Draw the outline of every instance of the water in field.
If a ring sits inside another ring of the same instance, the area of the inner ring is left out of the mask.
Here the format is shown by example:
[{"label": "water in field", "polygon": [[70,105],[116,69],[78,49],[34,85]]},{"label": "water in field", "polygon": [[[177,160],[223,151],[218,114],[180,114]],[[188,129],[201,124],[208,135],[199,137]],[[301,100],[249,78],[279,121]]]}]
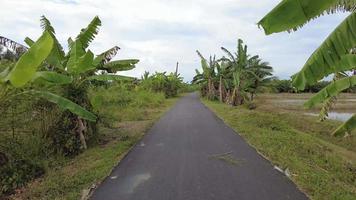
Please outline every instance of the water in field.
[{"label": "water in field", "polygon": [[[349,113],[333,112],[329,112],[328,115],[328,119],[330,119],[344,122],[348,120],[348,119],[352,117],[353,113]],[[315,116],[319,116],[319,114],[317,113],[304,113],[307,115]]]}]

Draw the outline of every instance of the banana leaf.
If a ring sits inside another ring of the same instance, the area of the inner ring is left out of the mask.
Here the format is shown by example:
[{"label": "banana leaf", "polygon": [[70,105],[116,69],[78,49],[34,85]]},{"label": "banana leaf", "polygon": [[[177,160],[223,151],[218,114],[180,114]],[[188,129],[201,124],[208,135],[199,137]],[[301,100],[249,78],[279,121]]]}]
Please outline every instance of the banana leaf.
[{"label": "banana leaf", "polygon": [[69,58],[66,66],[69,73],[75,73],[78,67],[78,62],[81,56],[82,57],[86,53],[81,42],[79,40],[74,42],[73,42],[71,46],[70,45]]},{"label": "banana leaf", "polygon": [[98,33],[99,28],[101,25],[101,21],[98,16],[97,16],[93,18],[93,19],[86,28],[82,29],[79,35],[76,37],[76,41],[80,41],[80,44],[81,42],[83,48],[86,49],[89,45],[89,44],[95,37]]},{"label": "banana leaf", "polygon": [[126,76],[118,75],[112,75],[108,74],[104,74],[102,75],[94,75],[87,78],[86,80],[90,80],[105,81],[133,81],[134,79],[135,78]]},{"label": "banana leaf", "polygon": [[61,109],[66,110],[68,110],[73,113],[84,119],[91,121],[96,121],[97,117],[92,113],[88,111],[82,107],[75,103],[65,98],[49,92],[41,91],[31,91],[31,93],[36,95],[58,105]]},{"label": "banana leaf", "polygon": [[33,44],[27,52],[22,55],[18,61],[15,66],[8,75],[6,79],[9,80],[14,87],[21,87],[31,80],[35,74],[37,69],[41,64],[48,56],[52,50],[53,42],[52,38],[48,32],[44,32],[40,38]]},{"label": "banana leaf", "polygon": [[135,68],[135,64],[136,64],[140,61],[136,59],[129,59],[125,60],[118,60],[109,62],[105,64],[104,65],[102,68],[98,68],[104,70],[110,73],[114,73],[120,71],[127,71],[132,69]]},{"label": "banana leaf", "polygon": [[324,77],[330,74],[350,69],[356,68],[355,55],[349,54],[350,50],[356,46],[356,13],[353,13],[343,21],[328,37],[317,50],[313,53],[304,66],[301,71],[293,76],[293,84],[297,89],[302,90],[308,85],[315,83]]},{"label": "banana leaf", "polygon": [[262,26],[264,30],[267,35],[279,32],[292,30],[296,30],[301,27],[309,21],[317,17],[326,13],[332,13],[338,11],[350,11],[355,10],[356,0],[284,0],[277,5],[277,6],[258,22],[258,25]]},{"label": "banana leaf", "polygon": [[352,77],[348,77],[340,79],[331,83],[326,87],[320,91],[306,102],[304,105],[306,108],[310,108],[313,107],[318,104],[323,102],[332,97],[335,96],[343,91],[356,85],[356,76],[350,76]]},{"label": "banana leaf", "polygon": [[35,42],[31,39],[28,37],[26,37],[24,41],[30,48]]},{"label": "banana leaf", "polygon": [[74,69],[77,74],[86,72],[90,70],[95,69],[95,66],[93,64],[94,55],[89,49],[83,56],[78,59],[78,63],[76,67],[76,69]]},{"label": "banana leaf", "polygon": [[345,133],[349,133],[354,129],[356,128],[356,115],[355,113],[352,117],[343,124],[336,129],[333,133],[334,136],[341,136],[345,134]]},{"label": "banana leaf", "polygon": [[72,82],[73,81],[72,77],[61,74],[51,71],[41,71],[36,73],[34,77],[33,81],[37,81],[42,80],[48,83],[53,84],[60,85],[64,84],[68,84]]}]

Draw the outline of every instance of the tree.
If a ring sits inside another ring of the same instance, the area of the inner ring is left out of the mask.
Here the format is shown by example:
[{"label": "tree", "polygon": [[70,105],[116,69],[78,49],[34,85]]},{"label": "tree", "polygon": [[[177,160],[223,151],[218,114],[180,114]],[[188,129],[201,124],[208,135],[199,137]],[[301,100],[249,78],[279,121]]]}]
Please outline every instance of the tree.
[{"label": "tree", "polygon": [[216,98],[216,90],[215,86],[214,81],[216,77],[215,70],[217,62],[214,55],[214,57],[211,57],[210,55],[209,62],[203,56],[198,50],[196,51],[201,60],[201,64],[203,72],[201,74],[197,69],[196,71],[197,75],[193,78],[193,82],[202,86],[202,91],[204,96],[206,95],[208,99],[212,100]]},{"label": "tree", "polygon": [[237,51],[234,54],[230,52],[230,51],[223,47],[220,48],[227,54],[227,58],[223,58],[222,60],[228,62],[229,63],[232,75],[233,83],[233,88],[231,92],[231,95],[229,95],[231,98],[230,103],[233,105],[242,105],[248,98],[246,91],[247,92],[248,81],[249,81],[248,77],[253,76],[255,76],[254,72],[249,68],[247,49],[247,45],[243,45],[243,41],[240,39],[238,39]]},{"label": "tree", "polygon": [[[41,21],[41,28],[53,39],[53,48],[49,55],[45,60],[47,65],[43,67],[43,71],[37,73],[39,78],[43,79],[49,82],[57,82],[59,78],[58,74],[69,78],[63,87],[63,95],[74,102],[91,111],[92,107],[88,94],[88,89],[93,81],[105,81],[103,82],[132,79],[124,76],[116,75],[116,72],[129,70],[133,69],[139,60],[133,59],[111,61],[120,48],[116,46],[96,56],[88,49],[89,45],[98,33],[98,30],[101,25],[100,19],[96,17],[92,20],[86,28],[82,29],[75,39],[69,38],[68,43],[69,50],[66,54],[56,38],[55,31],[50,22],[46,17],[42,16]],[[69,134],[76,133],[79,137],[82,146],[77,148],[72,153],[76,153],[80,148],[87,149],[86,139],[86,135],[92,135],[96,133],[96,127],[97,121],[84,120],[80,117],[68,113],[64,113],[60,120],[67,123],[60,123],[55,130],[64,131],[68,130]],[[32,48],[33,42],[30,38],[26,38],[25,41]],[[54,133],[53,136],[56,137],[62,133]],[[57,145],[63,146],[61,143]]]},{"label": "tree", "polygon": [[[53,41],[48,32],[45,31],[42,35],[20,58],[13,68],[7,68],[0,73],[0,86],[1,90],[0,97],[0,103],[11,100],[14,97],[19,95],[30,94],[44,98],[51,102],[55,103],[64,109],[66,109],[79,116],[86,119],[91,120],[96,120],[96,116],[69,100],[60,96],[54,94],[46,91],[39,91],[27,88],[25,88],[29,83],[34,82],[39,79],[39,72],[35,72],[39,67],[45,60],[48,56],[53,46]],[[58,75],[58,83],[59,83],[68,77],[63,76],[53,73],[53,77]]]},{"label": "tree", "polygon": [[[322,15],[332,13],[339,11],[351,11],[350,15],[328,36],[318,49],[316,49],[307,61],[300,72],[292,76],[294,86],[299,90],[304,90],[306,86],[315,84],[328,75],[348,71],[352,71],[356,69],[356,55],[354,51],[356,44],[356,14],[355,10],[356,4],[355,0],[347,0],[343,1],[337,0],[303,0],[303,4],[298,0],[283,0],[258,23],[258,24],[264,28],[266,34],[270,34],[285,31],[296,30],[301,27],[306,23],[311,20]],[[342,78],[333,82],[322,90],[308,101],[304,105],[309,108],[320,103],[326,102],[334,98],[341,92],[356,85],[356,75]],[[350,119],[338,128],[333,134],[336,135],[342,135],[346,133],[350,133],[352,129],[356,128],[356,115],[353,115]]]}]

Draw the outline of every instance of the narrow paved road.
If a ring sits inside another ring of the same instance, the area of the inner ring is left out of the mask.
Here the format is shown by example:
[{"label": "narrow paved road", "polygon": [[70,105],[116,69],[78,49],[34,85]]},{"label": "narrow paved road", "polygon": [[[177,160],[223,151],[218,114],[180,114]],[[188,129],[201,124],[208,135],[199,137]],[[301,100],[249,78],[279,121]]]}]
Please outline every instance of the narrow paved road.
[{"label": "narrow paved road", "polygon": [[207,108],[201,103],[197,94],[191,94],[181,99],[168,113],[163,116],[113,171],[111,175],[105,180],[93,194],[92,199],[97,200],[253,200],[257,199],[266,200],[308,199],[289,179],[273,168],[270,162],[264,159],[237,134],[220,120]]}]

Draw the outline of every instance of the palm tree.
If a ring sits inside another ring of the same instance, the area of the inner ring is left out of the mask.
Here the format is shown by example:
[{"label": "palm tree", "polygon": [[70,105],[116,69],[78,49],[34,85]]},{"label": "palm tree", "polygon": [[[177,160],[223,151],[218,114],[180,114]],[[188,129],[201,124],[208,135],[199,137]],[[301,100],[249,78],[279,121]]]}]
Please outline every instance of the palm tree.
[{"label": "palm tree", "polygon": [[[258,24],[264,28],[266,34],[270,34],[285,31],[296,30],[309,21],[322,15],[326,14],[334,13],[338,11],[351,12],[349,16],[331,33],[321,45],[309,58],[300,72],[292,76],[294,86],[299,90],[303,90],[306,86],[314,84],[329,75],[347,71],[352,71],[356,69],[356,55],[354,52],[356,45],[356,14],[355,10],[356,6],[355,0],[346,0],[342,1],[338,0],[304,0],[302,5],[298,0],[283,0],[258,23]],[[356,85],[356,75],[342,78],[333,82],[313,97],[306,102],[305,106],[309,108],[321,103],[325,103],[334,98],[341,92]],[[338,128],[333,134],[336,135],[342,135],[346,133],[350,133],[352,129],[356,128],[356,115],[353,115],[350,119]]]}]

